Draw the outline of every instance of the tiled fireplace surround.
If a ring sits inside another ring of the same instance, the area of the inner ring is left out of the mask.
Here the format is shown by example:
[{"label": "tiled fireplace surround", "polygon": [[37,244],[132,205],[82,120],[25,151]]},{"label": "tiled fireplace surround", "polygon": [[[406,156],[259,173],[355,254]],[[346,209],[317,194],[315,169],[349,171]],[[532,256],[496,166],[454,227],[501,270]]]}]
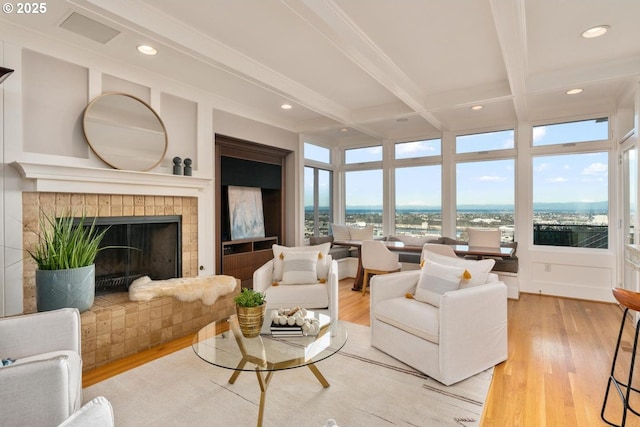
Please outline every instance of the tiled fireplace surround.
[{"label": "tiled fireplace surround", "polygon": [[[234,293],[220,298],[213,306],[203,305],[200,300],[193,302],[182,302],[172,297],[155,298],[147,302],[133,302],[128,300],[128,293],[116,293],[96,297],[93,308],[81,314],[83,370],[89,370],[116,360],[193,333],[212,321],[228,318],[234,311],[233,297],[239,288]],[[182,215],[182,265],[183,277],[196,277],[198,273],[198,203],[197,197],[63,193],[37,192],[24,192],[22,198],[23,220],[23,244],[25,249],[33,248],[37,240],[40,212],[69,213],[79,216],[84,212],[87,217],[99,216],[104,217],[168,215]],[[35,274],[36,265],[33,260],[25,258],[23,271],[24,313],[36,312]]]}]

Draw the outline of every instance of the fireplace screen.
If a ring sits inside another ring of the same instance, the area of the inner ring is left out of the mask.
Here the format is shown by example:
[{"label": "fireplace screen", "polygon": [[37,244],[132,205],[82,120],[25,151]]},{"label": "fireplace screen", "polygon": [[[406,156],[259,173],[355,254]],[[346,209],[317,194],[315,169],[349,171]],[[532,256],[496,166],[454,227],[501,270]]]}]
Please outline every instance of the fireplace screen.
[{"label": "fireplace screen", "polygon": [[[153,216],[135,217],[96,217],[96,228],[100,231],[106,228],[108,229],[100,245],[101,249],[95,261],[96,271],[96,293],[101,294],[117,292],[126,292],[131,282],[143,276],[148,276],[154,280],[182,277],[181,265],[182,243],[181,234],[181,216]],[[84,224],[91,224],[92,219],[88,217]]]}]

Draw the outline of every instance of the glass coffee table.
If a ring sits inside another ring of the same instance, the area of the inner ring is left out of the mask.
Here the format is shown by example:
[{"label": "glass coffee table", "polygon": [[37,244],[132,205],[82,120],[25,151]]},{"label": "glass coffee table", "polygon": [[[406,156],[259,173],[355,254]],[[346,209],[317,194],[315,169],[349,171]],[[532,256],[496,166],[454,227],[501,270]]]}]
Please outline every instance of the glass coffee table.
[{"label": "glass coffee table", "polygon": [[254,338],[247,338],[242,335],[235,314],[227,320],[209,323],[194,336],[192,347],[195,353],[203,360],[213,365],[234,371],[228,382],[233,384],[242,371],[255,372],[260,390],[260,401],[257,427],[262,426],[267,388],[273,375],[276,371],[307,366],[325,389],[330,385],[315,364],[337,353],[347,342],[347,330],[340,321],[330,321],[329,317],[320,313],[308,311],[307,317],[317,317],[322,327],[317,335],[299,336],[273,336],[270,332],[270,321],[267,314],[260,335]]}]

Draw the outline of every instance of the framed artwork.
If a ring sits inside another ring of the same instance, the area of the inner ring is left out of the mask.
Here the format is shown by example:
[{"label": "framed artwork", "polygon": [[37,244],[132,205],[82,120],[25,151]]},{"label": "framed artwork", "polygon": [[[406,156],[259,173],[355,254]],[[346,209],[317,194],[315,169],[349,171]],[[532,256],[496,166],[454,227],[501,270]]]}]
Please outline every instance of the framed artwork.
[{"label": "framed artwork", "polygon": [[256,187],[250,187],[228,186],[228,198],[231,240],[235,240],[249,238],[265,237],[264,221],[261,189]]}]

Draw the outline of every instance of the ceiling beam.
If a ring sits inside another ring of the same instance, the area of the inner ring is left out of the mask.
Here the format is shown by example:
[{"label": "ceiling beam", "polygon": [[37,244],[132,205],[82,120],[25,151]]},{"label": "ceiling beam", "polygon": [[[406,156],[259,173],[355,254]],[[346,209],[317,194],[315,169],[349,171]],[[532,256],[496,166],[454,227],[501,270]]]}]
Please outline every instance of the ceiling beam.
[{"label": "ceiling beam", "polygon": [[528,111],[526,95],[527,51],[527,42],[525,8],[525,0],[491,0],[490,2],[496,30],[511,91],[516,115],[519,121],[528,121]]},{"label": "ceiling beam", "polygon": [[405,103],[437,129],[442,129],[443,125],[422,103],[424,97],[420,89],[353,21],[333,0],[282,0],[290,9],[330,41],[349,59],[399,99]]}]

